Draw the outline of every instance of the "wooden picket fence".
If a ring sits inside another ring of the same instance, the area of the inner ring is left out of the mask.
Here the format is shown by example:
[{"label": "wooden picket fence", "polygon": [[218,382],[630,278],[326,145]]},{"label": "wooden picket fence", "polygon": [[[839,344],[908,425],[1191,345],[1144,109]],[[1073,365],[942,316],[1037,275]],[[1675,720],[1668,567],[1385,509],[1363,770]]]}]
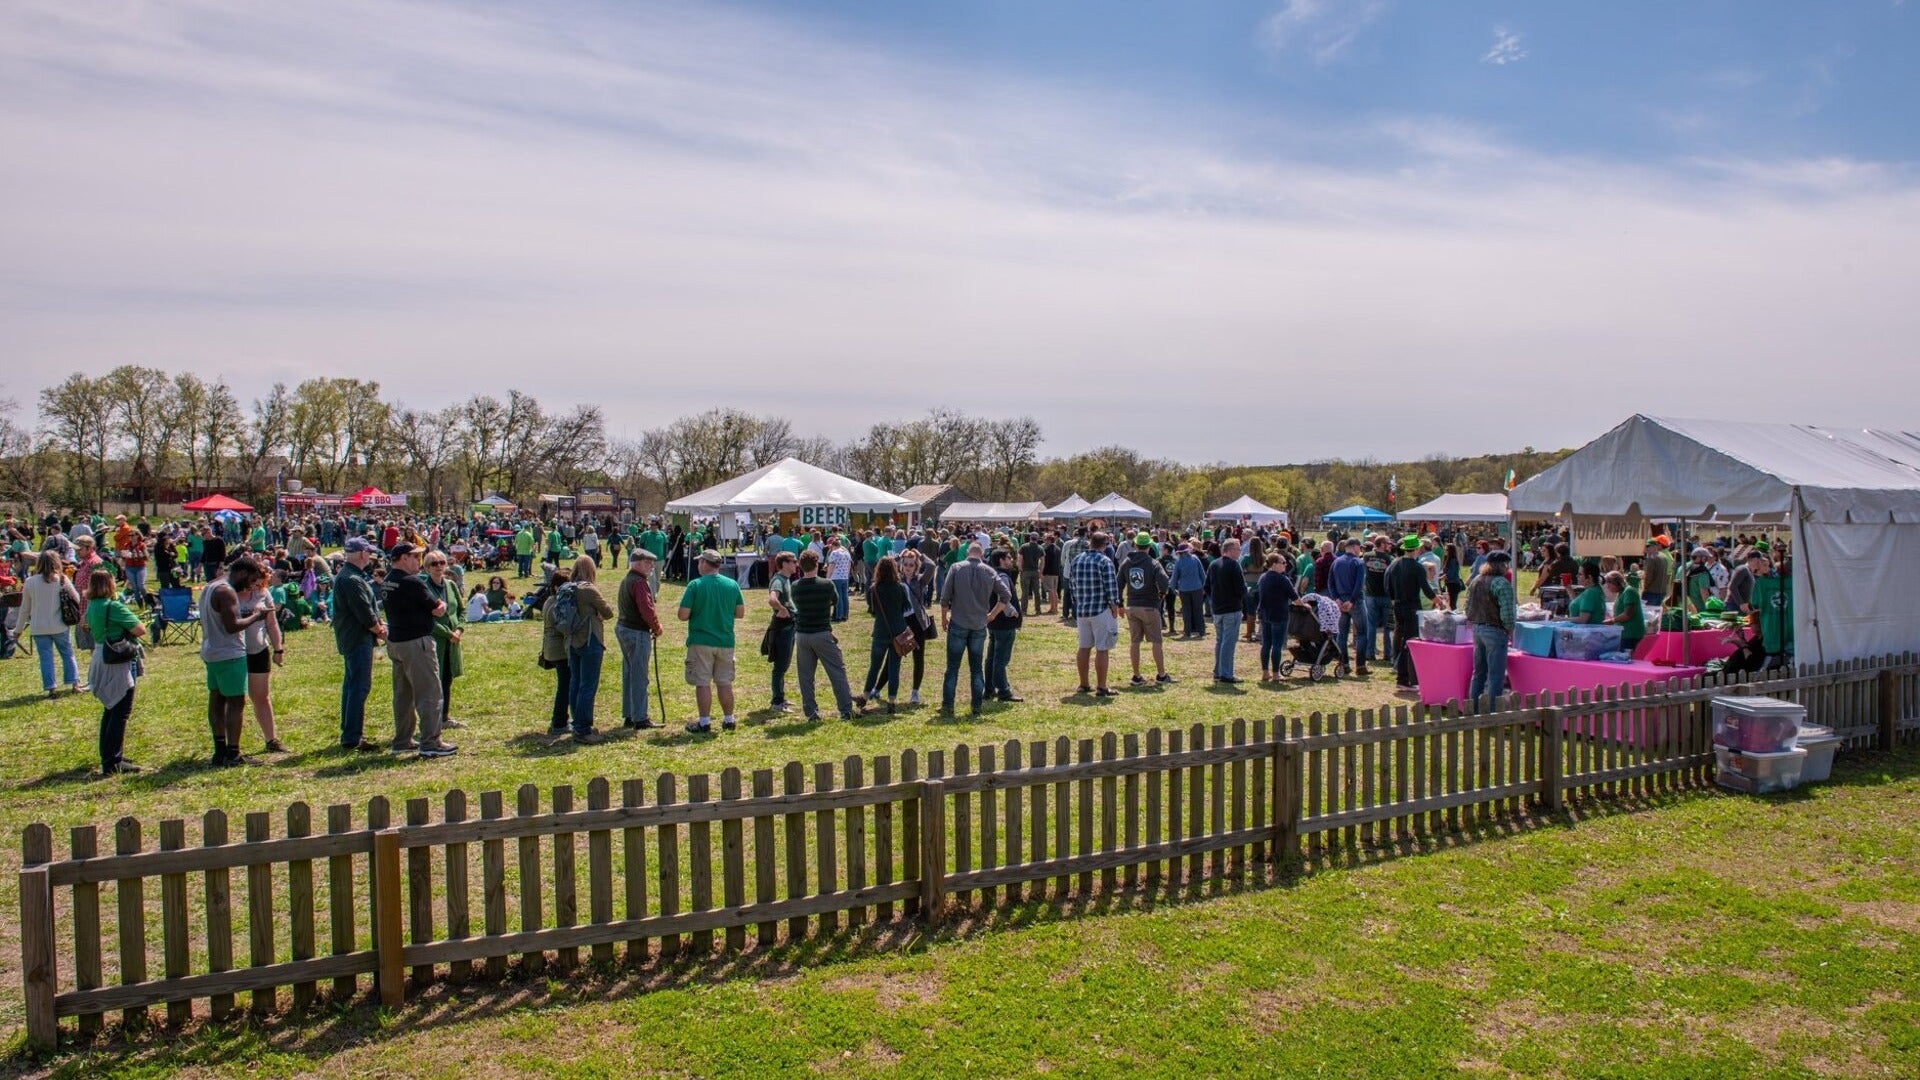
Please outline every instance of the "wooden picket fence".
[{"label": "wooden picket fence", "polygon": [[396,823],[387,798],[325,807],[323,832],[310,805],[246,814],[236,843],[225,811],[208,810],[193,841],[182,819],[160,821],[156,848],[133,817],[115,823],[109,855],[95,826],[73,828],[66,857],[56,860],[49,827],[26,828],[20,882],[20,933],[30,1045],[53,1047],[65,1016],[90,1036],[113,1010],[133,1026],[164,1005],[168,1024],[233,1014],[241,994],[254,1015],[317,1002],[350,1000],[369,984],[389,1007],[403,1003],[406,984],[502,977],[510,970],[565,973],[591,963],[669,961],[816,937],[904,917],[936,922],[958,911],[1024,901],[1084,900],[1128,890],[1150,897],[1272,876],[1432,839],[1488,821],[1562,810],[1570,797],[1632,795],[1689,788],[1711,778],[1710,698],[1727,692],[1794,698],[1853,746],[1890,746],[1920,737],[1920,664],[1912,654],[1744,679],[1713,678],[1629,691],[1501,702],[1491,713],[1413,706],[1277,721],[985,746],[802,767],[587,784],[582,808],[571,787],[518,789],[510,813],[503,792],[448,792],[438,805],[412,798]]}]

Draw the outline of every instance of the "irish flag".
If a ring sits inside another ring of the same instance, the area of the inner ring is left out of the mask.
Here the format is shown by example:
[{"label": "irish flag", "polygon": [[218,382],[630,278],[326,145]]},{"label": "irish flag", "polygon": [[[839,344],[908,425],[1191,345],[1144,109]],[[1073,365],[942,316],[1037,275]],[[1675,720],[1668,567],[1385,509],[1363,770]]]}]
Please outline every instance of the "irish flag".
[{"label": "irish flag", "polygon": [[1511,491],[1515,486],[1516,476],[1514,470],[1510,468],[1505,472],[1504,485],[1504,490]]}]

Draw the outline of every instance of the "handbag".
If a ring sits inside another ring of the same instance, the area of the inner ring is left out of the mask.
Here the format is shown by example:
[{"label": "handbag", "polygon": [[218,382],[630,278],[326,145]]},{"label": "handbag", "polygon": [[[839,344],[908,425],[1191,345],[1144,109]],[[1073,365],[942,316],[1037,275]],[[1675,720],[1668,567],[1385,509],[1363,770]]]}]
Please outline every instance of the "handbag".
[{"label": "handbag", "polygon": [[78,597],[71,587],[63,587],[60,592],[59,607],[60,616],[64,624],[68,626],[78,626],[82,620],[82,608]]},{"label": "handbag", "polygon": [[131,639],[123,638],[119,640],[103,642],[100,646],[103,662],[107,664],[126,664],[139,655],[139,646]]},{"label": "handbag", "polygon": [[910,656],[920,648],[920,641],[915,635],[911,628],[905,628],[891,639],[891,645],[895,652],[902,657]]}]

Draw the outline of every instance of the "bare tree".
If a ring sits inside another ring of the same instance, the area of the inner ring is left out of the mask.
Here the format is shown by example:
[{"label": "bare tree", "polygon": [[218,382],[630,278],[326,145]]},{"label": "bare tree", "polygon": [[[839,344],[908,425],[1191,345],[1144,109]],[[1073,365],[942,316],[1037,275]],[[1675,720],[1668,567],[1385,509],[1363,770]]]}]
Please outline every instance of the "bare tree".
[{"label": "bare tree", "polygon": [[983,427],[982,474],[988,481],[982,494],[989,494],[1000,500],[1012,500],[1016,491],[1024,490],[1038,463],[1038,449],[1042,439],[1040,425],[1030,416],[987,422]]},{"label": "bare tree", "polygon": [[38,517],[50,499],[58,480],[57,453],[51,440],[37,437],[33,431],[16,423],[13,417],[17,404],[11,399],[0,399],[0,500],[16,502],[23,506],[29,519]]},{"label": "bare tree", "polygon": [[248,499],[252,501],[258,496],[262,469],[267,460],[286,451],[292,432],[294,405],[292,395],[284,383],[275,383],[265,399],[256,399],[252,404],[252,414],[245,433],[245,441],[236,457],[243,474],[243,482]]},{"label": "bare tree", "polygon": [[124,364],[112,370],[98,384],[106,395],[115,427],[126,444],[129,456],[129,477],[139,511],[145,511],[156,484],[163,477],[172,441],[180,426],[173,382],[166,373],[157,369]]},{"label": "bare tree", "polygon": [[75,372],[62,382],[40,392],[40,412],[52,435],[70,456],[73,497],[77,503],[98,510],[103,508],[107,482],[107,462],[111,440],[111,410],[108,398],[97,381],[80,372]]},{"label": "bare tree", "polygon": [[401,460],[422,479],[429,511],[438,511],[444,475],[457,456],[460,440],[458,427],[461,410],[457,405],[442,410],[424,411],[402,408],[394,415],[391,437]]}]

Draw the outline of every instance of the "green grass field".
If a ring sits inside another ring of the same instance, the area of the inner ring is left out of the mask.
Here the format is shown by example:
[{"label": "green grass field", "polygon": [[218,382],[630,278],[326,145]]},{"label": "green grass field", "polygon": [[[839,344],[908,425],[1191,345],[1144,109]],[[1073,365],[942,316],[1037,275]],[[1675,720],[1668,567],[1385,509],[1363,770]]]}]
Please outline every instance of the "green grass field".
[{"label": "green grass field", "polygon": [[[624,976],[432,990],[392,1017],[371,1009],[103,1043],[51,1063],[58,1075],[666,1075],[1003,1075],[1061,1073],[1575,1076],[1916,1075],[1920,1055],[1920,753],[1843,760],[1834,785],[1767,801],[1700,793],[1371,866],[1316,873],[1294,886],[1070,916],[1050,908],[1016,909],[974,927],[784,947],[764,956]],[[335,751],[339,663],[325,629],[292,634],[276,698],[289,752],[234,771],[208,769],[201,668],[191,648],[157,649],[131,725],[127,754],[150,771],[118,779],[95,776],[96,705],[90,697],[43,699],[32,658],[0,664],[0,765],[0,934],[0,1023],[17,1046],[21,1013],[13,885],[21,826],[51,823],[61,849],[69,825],[280,808],[297,798],[322,803],[470,791],[820,761],[929,748],[1371,706],[1392,701],[1386,672],[1363,682],[1211,685],[1210,643],[1168,644],[1177,685],[1101,701],[1076,697],[1069,628],[1031,619],[1016,652],[1012,680],[1027,701],[949,720],[935,715],[943,657],[931,656],[921,709],[815,724],[766,712],[765,663],[751,653],[765,611],[757,603],[741,633],[741,731],[701,739],[677,731],[693,709],[673,631],[661,656],[671,728],[584,747],[544,739],[552,675],[535,667],[536,624],[472,627],[455,696],[461,754],[441,761]],[[865,672],[869,621],[858,613],[841,635],[855,679]],[[610,656],[598,712],[602,730],[618,725],[618,661]],[[376,670],[369,737],[389,735],[388,673]],[[1255,646],[1241,645],[1241,673],[1258,672]]]}]

